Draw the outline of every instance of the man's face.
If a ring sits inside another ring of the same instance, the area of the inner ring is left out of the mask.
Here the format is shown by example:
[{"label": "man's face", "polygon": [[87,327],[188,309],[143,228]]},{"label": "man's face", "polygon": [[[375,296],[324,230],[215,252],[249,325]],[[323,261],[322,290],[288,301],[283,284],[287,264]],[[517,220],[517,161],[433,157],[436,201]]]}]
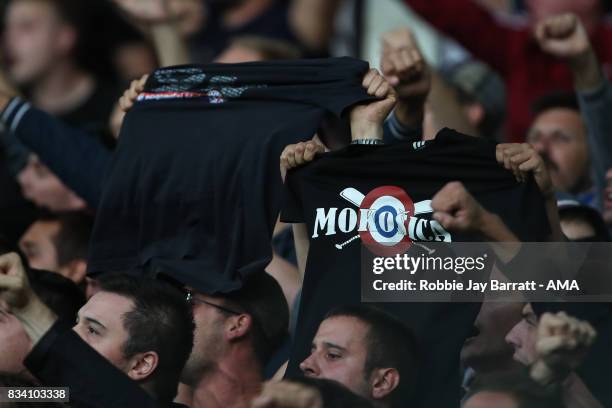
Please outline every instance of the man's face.
[{"label": "man's face", "polygon": [[[199,302],[193,302],[193,311],[195,327],[193,348],[182,374],[181,382],[191,386],[195,386],[205,373],[215,366],[221,357],[225,349],[226,340],[224,334],[224,326],[227,316],[221,311],[213,306]],[[198,293],[194,295],[198,298],[217,305],[223,306],[221,299],[211,296]]]},{"label": "man's face", "polygon": [[20,321],[12,314],[8,312],[0,304],[0,372],[6,372],[16,374],[27,372],[22,362],[30,351],[31,342]]},{"label": "man's face", "polygon": [[589,187],[588,181],[590,165],[585,125],[579,113],[573,110],[565,108],[553,108],[545,111],[538,115],[534,121],[527,136],[527,140],[544,159],[549,170],[554,187],[558,190],[571,193],[578,193]]},{"label": "man's face", "polygon": [[472,396],[463,404],[462,408],[488,408],[492,407],[499,408],[519,408],[519,406],[513,398],[506,394],[499,392],[482,391]]},{"label": "man's face", "polygon": [[514,348],[514,360],[526,366],[531,364],[535,361],[536,355],[535,345],[536,345],[537,326],[538,324],[537,318],[530,304],[526,304],[523,309],[523,318],[512,329],[506,336],[506,341]]},{"label": "man's face", "polygon": [[32,268],[58,272],[60,268],[58,260],[57,251],[55,244],[55,238],[59,232],[60,228],[59,222],[55,221],[37,221],[28,228],[21,238],[19,244],[20,248],[23,252]]},{"label": "man's face", "polygon": [[9,75],[14,82],[19,85],[27,85],[37,80],[47,72],[61,52],[59,38],[65,28],[53,6],[51,1],[35,0],[13,0],[7,10],[5,21],[5,47],[7,55],[7,66]]},{"label": "man's face", "polygon": [[125,373],[129,371],[128,362],[123,353],[123,348],[128,338],[128,333],[125,328],[123,322],[124,315],[134,309],[133,301],[117,294],[99,291],[79,310],[77,322],[73,329],[81,338],[116,367]]},{"label": "man's face", "polygon": [[608,227],[612,227],[612,168],[607,171],[606,176],[607,186],[603,193],[604,195],[603,200],[604,206],[603,217]]},{"label": "man's face", "polygon": [[371,388],[367,381],[364,370],[367,354],[367,342],[368,326],[357,318],[344,316],[337,316],[325,320],[321,323],[312,343],[311,354],[300,365],[300,369],[307,377],[328,379],[339,382],[356,394],[366,398],[371,398]]},{"label": "man's face", "polygon": [[481,309],[476,319],[474,324],[478,331],[477,335],[466,340],[461,352],[461,359],[464,364],[478,371],[481,364],[493,360],[499,365],[502,358],[505,361],[511,359],[513,351],[512,347],[505,341],[505,337],[512,328],[521,320],[524,303],[508,302],[483,302]]}]

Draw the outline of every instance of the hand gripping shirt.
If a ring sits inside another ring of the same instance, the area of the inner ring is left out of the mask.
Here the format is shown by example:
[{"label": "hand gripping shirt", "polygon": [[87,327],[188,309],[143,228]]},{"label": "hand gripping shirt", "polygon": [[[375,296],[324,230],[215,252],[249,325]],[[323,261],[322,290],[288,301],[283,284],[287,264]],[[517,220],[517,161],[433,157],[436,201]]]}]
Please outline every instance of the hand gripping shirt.
[{"label": "hand gripping shirt", "polygon": [[207,293],[228,292],[240,287],[246,275],[262,271],[271,259],[271,234],[280,208],[282,189],[278,159],[285,146],[312,138],[326,112],[339,115],[351,105],[371,99],[360,84],[368,67],[365,62],[347,58],[333,59],[184,66],[158,69],[149,77],[143,93],[125,118],[117,147],[108,170],[91,242],[88,268],[90,274],[109,271],[134,269],[153,274],[163,272],[185,284]]},{"label": "hand gripping shirt", "polygon": [[[339,151],[324,154],[307,165],[290,172],[286,179],[285,201],[281,215],[282,222],[306,223],[310,243],[296,331],[288,369],[288,376],[299,374],[299,364],[310,354],[311,342],[324,315],[335,307],[360,303],[362,248],[376,256],[388,256],[390,247],[398,253],[406,252],[413,243],[469,241],[477,238],[447,231],[432,218],[430,200],[447,182],[460,181],[486,209],[499,215],[509,228],[523,241],[544,241],[549,230],[543,199],[533,178],[526,183],[518,183],[512,174],[496,162],[495,146],[486,141],[443,128],[433,141],[406,142],[388,146],[351,145]],[[458,407],[460,399],[460,379],[459,354],[464,341],[471,333],[474,320],[480,308],[479,302],[443,303],[412,302],[408,303],[379,303],[375,304],[404,321],[416,333],[423,365],[418,375],[417,396],[402,406],[419,407]],[[403,232],[394,224],[397,213],[410,213]],[[369,225],[360,214],[372,208],[376,209]]]}]

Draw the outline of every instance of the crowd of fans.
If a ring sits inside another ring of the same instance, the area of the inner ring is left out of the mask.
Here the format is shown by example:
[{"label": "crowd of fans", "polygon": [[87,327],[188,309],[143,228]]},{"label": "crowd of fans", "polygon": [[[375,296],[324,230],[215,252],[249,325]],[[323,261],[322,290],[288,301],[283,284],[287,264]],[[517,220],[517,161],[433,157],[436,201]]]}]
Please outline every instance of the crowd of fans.
[{"label": "crowd of fans", "polygon": [[[310,242],[304,224],[277,223],[272,236],[258,235],[245,240],[270,239],[271,263],[230,291],[210,293],[162,270],[155,278],[127,271],[88,274],[88,252],[109,166],[113,163],[124,119],[140,100],[152,72],[157,68],[188,64],[237,63],[351,56],[371,63],[360,84],[373,101],[353,107],[341,122],[328,121],[304,142],[286,146],[277,160],[282,178],[328,151],[339,151],[359,140],[389,145],[433,140],[444,127],[497,144],[495,159],[521,182],[533,177],[544,202],[550,241],[608,242],[612,228],[612,85],[612,2],[601,0],[9,0],[2,2],[2,52],[0,60],[0,387],[69,386],[72,403],[48,402],[46,406],[144,407],[153,406],[293,408],[346,407],[419,407],[418,384],[428,370],[420,333],[399,317],[370,304],[342,305],[327,311],[313,338],[309,357],[297,362],[301,376],[285,376],[293,338],[300,321],[300,302],[317,302],[317,294],[302,297]],[[545,303],[511,300],[482,303],[457,360],[457,407],[521,408],[544,407],[591,408],[612,406],[608,363],[612,361],[612,305],[608,303]],[[517,241],[511,229],[482,206],[461,183],[452,182],[432,197],[433,218],[449,231],[476,232],[486,241]]]}]

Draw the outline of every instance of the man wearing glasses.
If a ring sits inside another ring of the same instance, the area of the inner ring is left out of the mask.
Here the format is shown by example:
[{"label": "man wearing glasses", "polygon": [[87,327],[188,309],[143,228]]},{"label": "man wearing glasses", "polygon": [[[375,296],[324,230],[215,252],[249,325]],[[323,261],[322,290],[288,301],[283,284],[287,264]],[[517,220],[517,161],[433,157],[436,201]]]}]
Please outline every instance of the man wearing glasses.
[{"label": "man wearing glasses", "polygon": [[246,281],[241,289],[231,293],[211,296],[189,288],[185,291],[187,300],[192,304],[195,326],[193,350],[183,370],[181,381],[185,386],[179,388],[179,400],[193,408],[217,406],[224,407],[249,406],[252,399],[258,395],[261,390],[263,379],[263,369],[273,353],[278,349],[287,335],[289,317],[288,306],[280,286],[273,277],[263,272],[252,276]]}]

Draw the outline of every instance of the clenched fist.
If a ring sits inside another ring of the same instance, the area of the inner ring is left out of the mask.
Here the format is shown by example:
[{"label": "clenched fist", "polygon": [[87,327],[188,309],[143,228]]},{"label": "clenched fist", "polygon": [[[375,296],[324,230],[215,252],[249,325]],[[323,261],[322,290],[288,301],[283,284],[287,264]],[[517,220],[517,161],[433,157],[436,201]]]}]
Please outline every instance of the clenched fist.
[{"label": "clenched fist", "polygon": [[480,231],[485,222],[485,217],[486,211],[465,188],[461,182],[450,182],[444,186],[441,190],[436,193],[432,200],[431,205],[434,211],[433,218],[441,224],[444,228],[449,230],[466,232],[473,231]]},{"label": "clenched fist", "polygon": [[413,109],[421,108],[429,92],[431,85],[431,76],[429,67],[425,61],[416,41],[411,31],[406,28],[401,28],[384,34],[383,39],[383,54],[381,60],[381,70],[391,85],[395,87],[399,100],[410,104]]},{"label": "clenched fist", "polygon": [[350,112],[351,126],[351,134],[353,140],[363,138],[373,138],[382,139],[383,128],[382,127],[385,120],[394,107],[397,99],[396,92],[386,79],[375,69],[371,69],[363,78],[362,85],[367,91],[368,95],[377,97],[378,99],[365,104],[356,105]]},{"label": "clenched fist", "polygon": [[539,43],[542,49],[548,53],[558,57],[571,59],[580,57],[589,51],[591,47],[589,39],[585,29],[577,16],[571,13],[567,13],[547,18],[537,24],[535,28],[535,36]]},{"label": "clenched fist", "polygon": [[584,359],[596,336],[596,332],[588,322],[579,320],[570,316],[563,312],[555,314],[547,313],[543,314],[539,321],[536,344],[537,358],[531,369],[531,375],[535,380],[545,384],[558,381],[563,381],[567,375],[577,369]]},{"label": "clenched fist", "polygon": [[4,255],[0,256],[0,299],[12,310],[26,308],[31,299],[33,293],[28,280],[21,258],[15,253],[9,253]]},{"label": "clenched fist", "polygon": [[603,78],[598,61],[584,26],[576,15],[569,13],[545,18],[536,25],[534,34],[542,50],[551,55],[566,61],[574,74],[575,86],[578,90],[593,90],[602,82]]}]

